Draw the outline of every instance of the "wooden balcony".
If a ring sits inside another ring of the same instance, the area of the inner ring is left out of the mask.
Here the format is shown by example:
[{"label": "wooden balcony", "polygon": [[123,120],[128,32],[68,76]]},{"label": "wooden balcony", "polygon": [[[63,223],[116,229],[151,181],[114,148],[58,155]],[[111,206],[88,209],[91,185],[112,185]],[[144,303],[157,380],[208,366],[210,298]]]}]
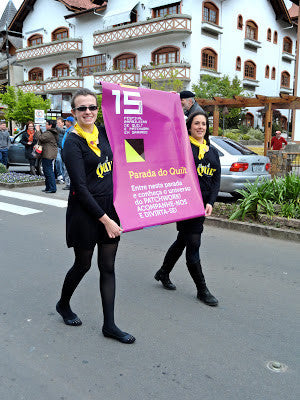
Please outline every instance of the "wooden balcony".
[{"label": "wooden balcony", "polygon": [[138,70],[116,70],[114,71],[109,71],[99,72],[94,74],[94,88],[98,88],[100,84],[101,81],[109,82],[110,83],[123,84],[127,84],[135,86],[139,86],[140,78],[140,71]]},{"label": "wooden balcony", "polygon": [[38,81],[26,81],[21,84],[17,85],[17,87],[26,93],[29,92],[40,94],[44,94],[45,92],[45,84],[42,80],[42,82]]},{"label": "wooden balcony", "polygon": [[44,82],[45,84],[45,88],[46,92],[50,93],[61,92],[68,91],[66,92],[71,92],[83,87],[83,78],[77,77],[68,76],[66,77],[53,78]]},{"label": "wooden balcony", "polygon": [[161,81],[165,81],[171,79],[178,79],[182,81],[190,81],[190,64],[186,63],[171,63],[169,64],[163,64],[152,66],[151,65],[142,67],[142,82],[144,83],[149,82],[149,80]]},{"label": "wooden balcony", "polygon": [[73,39],[67,38],[69,39],[65,39],[53,42],[38,45],[22,49],[17,50],[16,53],[17,61],[27,61],[33,59],[37,59],[52,56],[71,54],[80,55],[82,52],[82,39]]},{"label": "wooden balcony", "polygon": [[182,14],[173,14],[168,16],[151,19],[152,20],[142,21],[97,32],[94,33],[94,48],[97,49],[101,47],[118,43],[147,38],[160,35],[175,33],[191,33],[191,16]]},{"label": "wooden balcony", "polygon": [[37,81],[29,81],[22,83],[24,84],[16,85],[24,92],[31,92],[40,94],[45,93],[67,92],[71,92],[83,87],[83,78],[75,77],[62,77],[58,78],[51,78],[51,79],[39,82]]}]

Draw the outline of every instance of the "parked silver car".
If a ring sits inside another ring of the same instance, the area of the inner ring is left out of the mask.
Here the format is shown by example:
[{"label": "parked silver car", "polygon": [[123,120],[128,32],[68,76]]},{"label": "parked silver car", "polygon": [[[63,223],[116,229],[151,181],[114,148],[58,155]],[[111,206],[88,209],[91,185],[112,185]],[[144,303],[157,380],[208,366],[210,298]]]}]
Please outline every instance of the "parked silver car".
[{"label": "parked silver car", "polygon": [[[11,140],[11,144],[8,150],[8,167],[11,166],[29,166],[29,162],[25,157],[25,146],[21,143],[20,143],[22,136],[22,132],[18,134]],[[43,175],[43,173],[41,159],[37,159],[39,160],[36,160],[36,170],[39,175]]]},{"label": "parked silver car", "polygon": [[233,140],[226,137],[221,137],[211,136],[210,139],[211,144],[219,153],[221,165],[221,184],[220,191],[229,193],[236,197],[237,195],[236,190],[244,188],[247,182],[254,182],[258,177],[260,180],[267,179],[271,179],[270,170],[270,161],[268,157],[259,155],[246,147]]}]

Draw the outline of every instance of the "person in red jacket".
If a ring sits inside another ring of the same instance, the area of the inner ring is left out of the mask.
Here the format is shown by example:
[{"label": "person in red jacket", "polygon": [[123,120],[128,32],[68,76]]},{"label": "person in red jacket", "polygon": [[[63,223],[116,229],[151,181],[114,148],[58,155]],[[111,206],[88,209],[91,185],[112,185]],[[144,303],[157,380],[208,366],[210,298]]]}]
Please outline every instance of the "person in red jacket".
[{"label": "person in red jacket", "polygon": [[284,146],[287,145],[287,141],[281,136],[281,131],[276,131],[276,136],[272,137],[271,142],[271,149],[276,150],[281,150],[283,147],[284,149],[283,145],[284,143]]}]

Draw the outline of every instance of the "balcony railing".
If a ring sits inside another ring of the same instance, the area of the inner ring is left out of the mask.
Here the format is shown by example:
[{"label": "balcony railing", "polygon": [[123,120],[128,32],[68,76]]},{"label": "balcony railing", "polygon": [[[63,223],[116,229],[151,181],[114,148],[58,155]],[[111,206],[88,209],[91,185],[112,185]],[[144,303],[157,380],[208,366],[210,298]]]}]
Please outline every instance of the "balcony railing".
[{"label": "balcony railing", "polygon": [[140,71],[138,70],[114,70],[116,71],[111,71],[99,72],[94,74],[94,88],[100,87],[99,86],[101,81],[112,83],[130,84],[131,85],[138,86],[140,81]]},{"label": "balcony railing", "polygon": [[257,51],[257,49],[262,47],[261,42],[258,41],[254,39],[249,38],[245,38],[244,41],[244,46],[252,49],[256,49]]},{"label": "balcony railing", "polygon": [[65,39],[53,42],[38,45],[30,47],[24,49],[20,49],[16,51],[17,61],[24,61],[32,59],[35,59],[52,56],[64,54],[82,54],[82,39],[71,39],[67,38],[69,39]]},{"label": "balcony railing", "polygon": [[39,82],[35,81],[29,81],[22,83],[24,84],[17,85],[21,90],[25,92],[42,93],[51,93],[67,91],[68,92],[76,90],[83,87],[83,78],[75,77],[60,77],[58,78],[52,78],[48,80]]},{"label": "balcony railing", "polygon": [[202,21],[202,27],[201,25],[202,30],[216,35],[223,34],[223,27],[220,26],[210,22],[204,21]]},{"label": "balcony railing", "polygon": [[282,55],[282,60],[290,62],[295,60],[295,55],[292,54],[287,52],[283,52]]},{"label": "balcony railing", "polygon": [[170,64],[164,64],[152,66],[151,65],[142,67],[142,82],[147,82],[150,80],[160,81],[164,81],[172,78],[177,79],[184,81],[190,81],[190,64],[186,63],[174,63]]},{"label": "balcony railing", "polygon": [[163,17],[155,18],[148,21],[143,21],[109,29],[102,31],[94,32],[94,47],[95,49],[100,47],[122,42],[147,38],[159,35],[182,32],[183,33],[191,33],[191,16],[182,14],[174,14]]}]

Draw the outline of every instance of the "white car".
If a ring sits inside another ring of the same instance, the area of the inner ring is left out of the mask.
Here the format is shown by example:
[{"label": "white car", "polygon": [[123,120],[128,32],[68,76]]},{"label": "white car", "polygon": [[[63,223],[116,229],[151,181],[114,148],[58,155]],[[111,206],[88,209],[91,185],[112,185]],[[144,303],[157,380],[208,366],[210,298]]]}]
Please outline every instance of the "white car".
[{"label": "white car", "polygon": [[266,179],[271,180],[270,169],[270,161],[268,157],[259,155],[246,147],[231,139],[224,137],[210,136],[211,145],[218,151],[221,164],[221,184],[220,191],[229,193],[236,197],[237,195],[236,190],[244,188],[247,182],[253,183],[258,178],[262,180]]}]

